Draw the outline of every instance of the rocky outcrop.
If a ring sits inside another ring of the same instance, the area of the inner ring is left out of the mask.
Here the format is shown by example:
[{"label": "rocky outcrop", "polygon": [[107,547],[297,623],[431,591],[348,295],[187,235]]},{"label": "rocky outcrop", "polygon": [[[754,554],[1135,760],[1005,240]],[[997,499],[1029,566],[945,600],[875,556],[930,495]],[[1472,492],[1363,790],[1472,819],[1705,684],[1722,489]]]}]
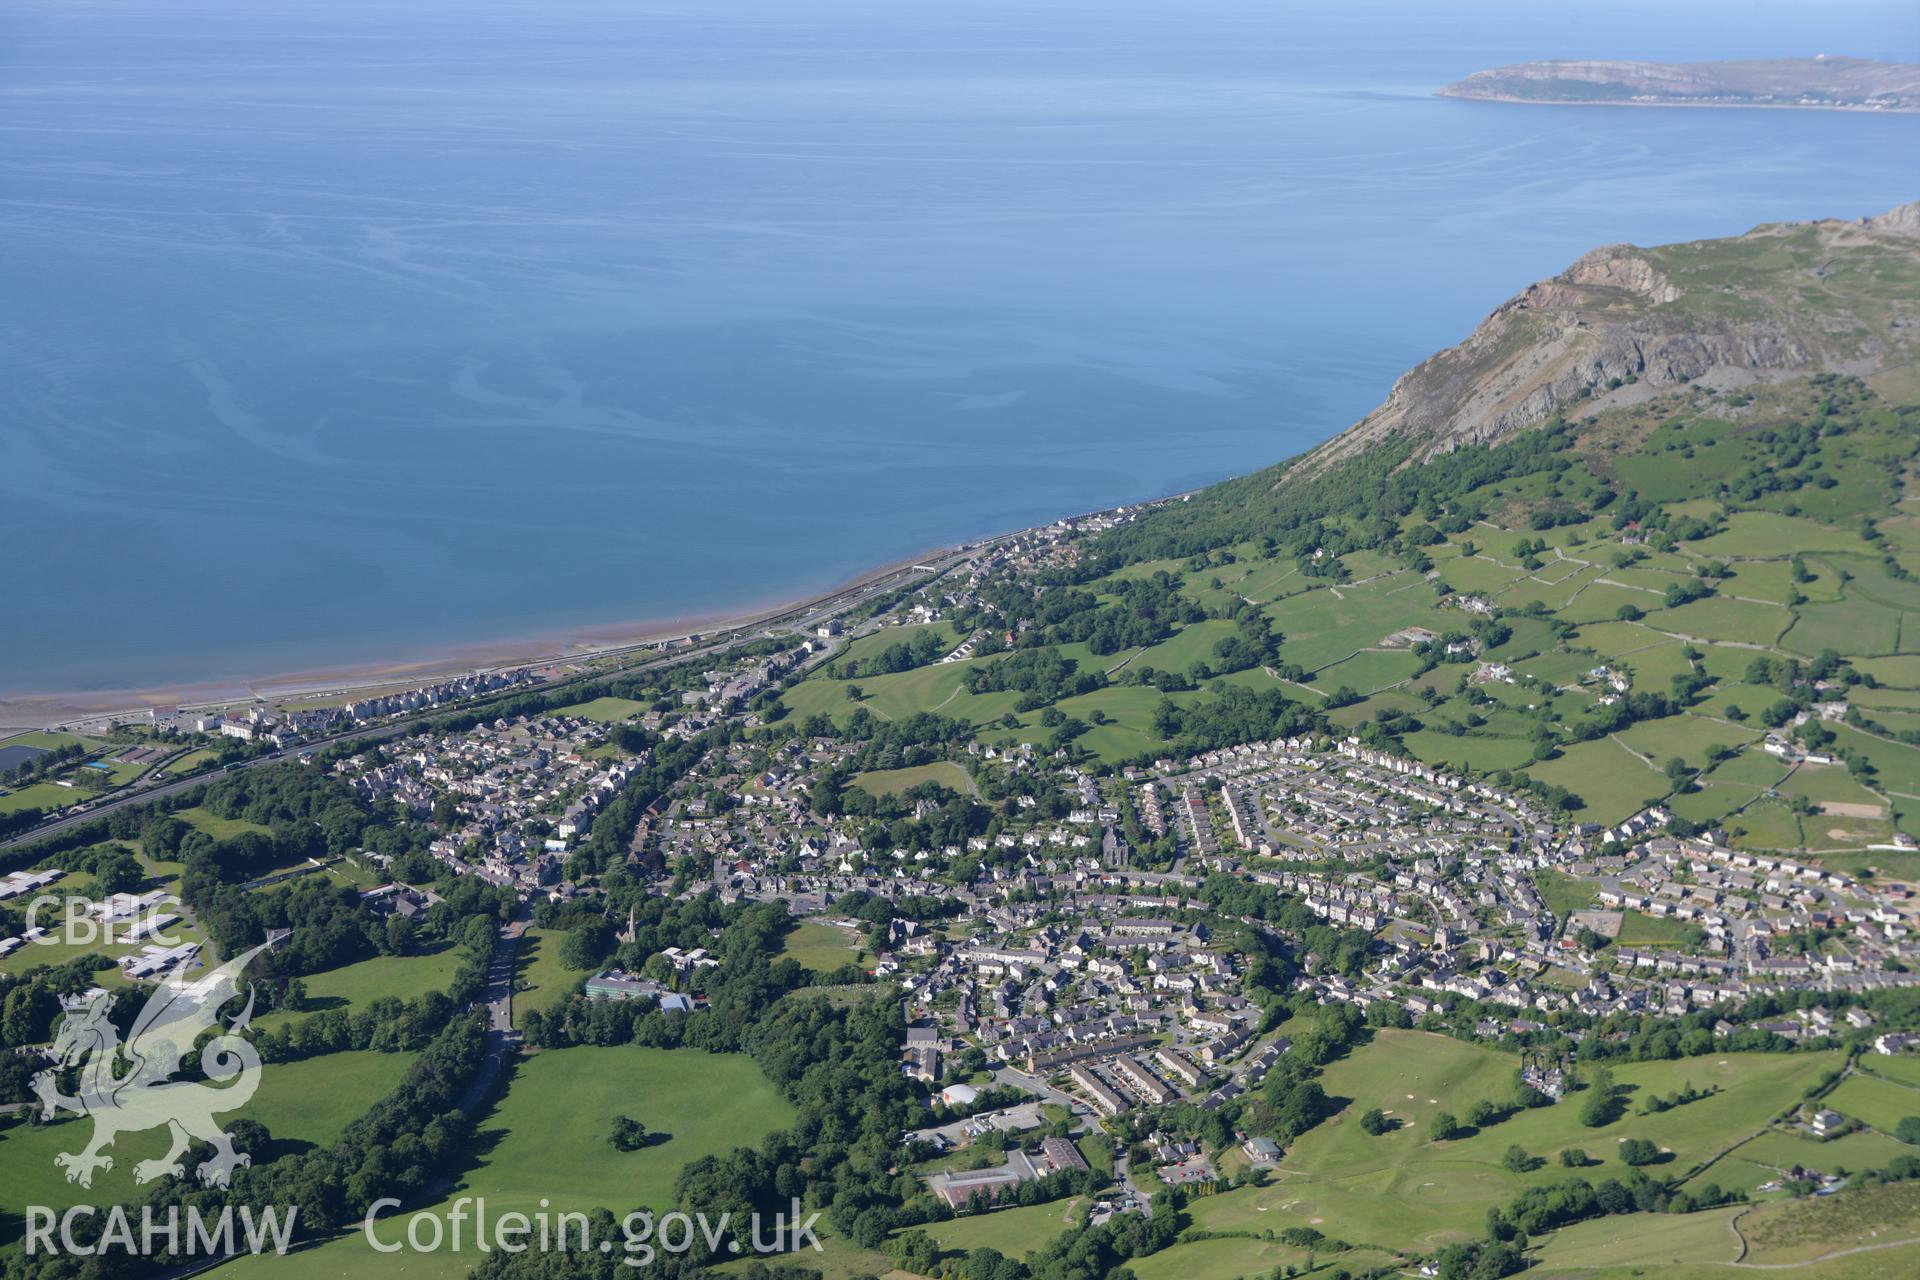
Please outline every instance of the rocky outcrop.
[{"label": "rocky outcrop", "polygon": [[1608,105],[1753,107],[1890,111],[1920,111],[1920,66],[1855,58],[1820,56],[1811,58],[1684,63],[1589,60],[1549,60],[1520,63],[1477,72],[1438,91],[1440,96],[1483,100]]},{"label": "rocky outcrop", "polygon": [[1866,220],[1763,225],[1741,237],[1648,249],[1622,244],[1595,249],[1554,278],[1534,284],[1496,309],[1463,343],[1437,354],[1400,377],[1382,406],[1303,461],[1314,469],[1384,440],[1411,438],[1417,457],[1502,438],[1579,407],[1582,413],[1620,397],[1706,379],[1724,386],[1816,372],[1872,373],[1920,359],[1920,202]]}]

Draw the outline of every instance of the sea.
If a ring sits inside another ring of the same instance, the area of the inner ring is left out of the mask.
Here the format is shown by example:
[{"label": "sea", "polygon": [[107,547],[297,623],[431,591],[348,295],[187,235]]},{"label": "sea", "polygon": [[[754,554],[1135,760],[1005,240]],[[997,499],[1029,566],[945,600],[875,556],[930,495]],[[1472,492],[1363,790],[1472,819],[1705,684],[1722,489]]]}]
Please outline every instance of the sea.
[{"label": "sea", "polygon": [[1531,106],[1439,100],[1433,90],[1478,68],[1545,56],[1687,59],[1841,54],[1920,60],[1920,9],[1894,3],[1136,0],[5,0],[0,5],[0,693],[143,689],[427,656],[450,649],[727,612],[799,596],[936,546],[1190,488],[1297,454],[1363,416],[1408,366],[1461,337],[1502,300],[1596,245],[1732,235],[1762,221],[1868,214],[1920,196],[1920,117],[1815,112]]}]

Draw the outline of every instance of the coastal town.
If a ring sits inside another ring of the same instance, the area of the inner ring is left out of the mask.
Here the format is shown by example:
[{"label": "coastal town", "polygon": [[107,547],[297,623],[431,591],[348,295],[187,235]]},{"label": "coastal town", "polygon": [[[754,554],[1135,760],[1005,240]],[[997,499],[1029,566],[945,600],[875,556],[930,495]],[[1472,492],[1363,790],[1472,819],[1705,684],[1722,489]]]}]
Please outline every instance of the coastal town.
[{"label": "coastal town", "polygon": [[[363,905],[378,917],[425,922],[449,884],[470,880],[510,896],[535,920],[592,918],[611,867],[669,899],[777,907],[839,962],[833,980],[894,993],[904,1022],[897,1069],[925,1092],[932,1115],[900,1140],[926,1168],[927,1190],[958,1213],[1009,1203],[1096,1160],[1120,1163],[1095,1219],[1148,1210],[1154,1187],[1214,1186],[1235,1171],[1271,1169],[1283,1150],[1267,1133],[1240,1128],[1209,1144],[1186,1116],[1241,1114],[1293,1051],[1298,1024],[1275,1009],[1348,1009],[1368,1026],[1426,1029],[1532,1054],[1528,1085],[1555,1099],[1572,1087],[1564,1064],[1585,1040],[1638,1020],[1707,1016],[1705,1035],[1746,1045],[1821,1046],[1849,1036],[1872,1054],[1910,1053],[1913,1033],[1879,1026],[1867,997],[1920,981],[1914,886],[1747,846],[1713,824],[1676,831],[1665,803],[1600,823],[1551,805],[1538,791],[1428,763],[1362,735],[1322,729],[1110,764],[1080,748],[1074,736],[976,733],[935,746],[889,737],[856,681],[977,664],[1027,631],[989,621],[1035,579],[1072,570],[1093,538],[1140,518],[1123,508],[981,545],[860,608],[806,617],[738,652],[668,662],[625,693],[567,705],[548,690],[567,670],[512,670],[309,708],[266,705],[167,723],[166,739],[225,743],[227,752],[287,752],[390,823],[429,863],[358,849],[332,865],[361,867]],[[574,988],[586,1000],[697,1014],[721,965],[715,940],[667,948],[643,965],[582,971]],[[1382,641],[1470,665],[1462,686],[1538,696],[1535,678],[1483,653],[1486,634],[1405,626]],[[1801,729],[1846,717],[1840,686],[1827,681],[1814,703],[1749,749],[1798,769],[1836,766]],[[193,970],[200,944],[129,948],[118,961],[129,980]],[[1585,669],[1570,685],[1597,707],[1616,706],[1636,687],[1627,663]],[[839,680],[857,722],[795,709],[828,676]],[[1845,1113],[1814,1106],[1800,1121],[1809,1133],[1851,1131]],[[1471,593],[1453,602],[1463,618],[1495,620],[1496,607]],[[6,897],[46,886],[57,870],[15,874]],[[152,905],[129,895],[100,910],[133,921]]]},{"label": "coastal town", "polygon": [[607,4],[27,4],[7,14],[10,275],[0,470],[8,551],[0,657],[0,1280],[1721,1280],[1909,1280],[1920,1273],[1920,206],[1909,187],[1920,78],[1912,0],[1582,8],[1532,4]]},{"label": "coastal town", "polygon": [[[449,871],[510,890],[533,907],[577,908],[595,895],[576,854],[604,808],[653,757],[656,743],[699,744],[699,753],[622,837],[618,858],[662,895],[782,905],[810,930],[841,938],[859,979],[897,989],[908,1022],[899,1062],[955,1119],[907,1136],[916,1149],[948,1152],[1000,1133],[1004,1162],[930,1174],[930,1188],[958,1209],[987,1202],[1084,1159],[1079,1148],[1043,1134],[1042,1101],[1068,1108],[1076,1136],[1187,1104],[1208,1112],[1257,1090],[1292,1042],[1272,1027],[1240,929],[1280,937],[1283,926],[1217,894],[1227,881],[1297,903],[1333,935],[1360,940],[1344,966],[1309,954],[1287,975],[1284,996],[1352,1008],[1378,1025],[1447,1028],[1490,1043],[1575,1045],[1611,1019],[1751,1011],[1780,996],[1790,1012],[1740,1023],[1716,1017],[1713,1036],[1755,1033],[1785,1045],[1868,1031],[1872,1053],[1909,1052],[1912,1034],[1878,1030],[1859,997],[1915,983],[1914,887],[1733,847],[1717,829],[1675,837],[1657,807],[1611,825],[1566,820],[1533,797],[1341,737],[1303,734],[1111,769],[1034,745],[973,742],[893,798],[894,826],[822,801],[861,777],[862,743],[836,734],[762,733],[771,699],[854,639],[927,624],[957,605],[966,574],[848,629],[823,627],[780,654],[706,668],[624,716],[546,713],[403,737],[329,766],[359,795],[435,828],[430,851]],[[647,975],[610,969],[582,976],[586,997],[696,1010],[709,953],[675,948]],[[1155,1130],[1152,1168],[1167,1185],[1214,1179],[1217,1154]],[[1061,559],[1070,531],[1015,551],[1021,572]],[[1243,1157],[1269,1165],[1278,1148],[1253,1134]],[[1833,994],[1843,1010],[1797,1002],[1807,990]],[[935,826],[963,832],[945,843],[925,836]],[[1542,1069],[1541,1087],[1558,1096],[1559,1075]],[[1145,1206],[1129,1192],[1108,1210]]]}]

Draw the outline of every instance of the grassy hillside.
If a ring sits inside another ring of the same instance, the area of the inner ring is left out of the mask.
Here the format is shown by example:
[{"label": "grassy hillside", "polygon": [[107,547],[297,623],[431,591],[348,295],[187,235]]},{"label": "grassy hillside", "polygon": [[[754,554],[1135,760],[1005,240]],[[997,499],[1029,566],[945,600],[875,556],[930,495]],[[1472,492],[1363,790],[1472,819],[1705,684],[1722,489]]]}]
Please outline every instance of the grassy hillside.
[{"label": "grassy hillside", "polygon": [[[1092,691],[1030,696],[980,679],[1005,653],[848,681],[819,673],[785,695],[791,714],[898,720],[922,711],[966,721],[989,743],[1032,742],[1112,765],[1205,744],[1208,709],[1245,695],[1276,698],[1335,733],[1353,732],[1427,760],[1532,786],[1575,818],[1610,825],[1657,803],[1688,829],[1719,827],[1740,848],[1814,851],[1843,867],[1912,873],[1920,861],[1889,849],[1896,831],[1920,829],[1920,516],[1912,515],[1917,413],[1854,379],[1820,376],[1728,391],[1694,386],[1591,412],[1491,447],[1471,447],[1412,464],[1407,442],[1388,440],[1317,473],[1283,481],[1278,470],[1226,483],[1097,538],[1061,585],[1090,615],[1030,628],[1022,644],[1055,651]],[[1153,643],[1102,651],[1081,637],[1139,613],[1132,590],[1152,578],[1195,616]],[[1818,760],[1791,760],[1761,749],[1768,733],[1794,738]],[[1822,719],[1816,703],[1846,704]]]}]

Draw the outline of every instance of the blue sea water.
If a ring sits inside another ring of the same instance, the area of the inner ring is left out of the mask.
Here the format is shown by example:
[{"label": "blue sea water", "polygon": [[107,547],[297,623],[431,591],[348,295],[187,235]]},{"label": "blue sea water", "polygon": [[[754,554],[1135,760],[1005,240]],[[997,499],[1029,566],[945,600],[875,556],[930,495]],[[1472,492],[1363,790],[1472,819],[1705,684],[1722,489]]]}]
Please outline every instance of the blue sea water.
[{"label": "blue sea water", "polygon": [[1726,235],[1765,220],[1865,214],[1920,195],[1920,118],[1793,112],[1535,107],[1436,100],[1432,89],[1481,66],[1550,55],[1690,59],[1832,53],[1920,58],[1920,24],[1910,3],[1283,3],[1278,0],[513,0],[7,0],[0,8],[0,691],[146,686],[429,653],[444,646],[783,599],[933,545],[1194,485],[1275,461],[1340,430],[1380,400],[1398,371],[1462,335],[1500,300],[1598,243]]}]

